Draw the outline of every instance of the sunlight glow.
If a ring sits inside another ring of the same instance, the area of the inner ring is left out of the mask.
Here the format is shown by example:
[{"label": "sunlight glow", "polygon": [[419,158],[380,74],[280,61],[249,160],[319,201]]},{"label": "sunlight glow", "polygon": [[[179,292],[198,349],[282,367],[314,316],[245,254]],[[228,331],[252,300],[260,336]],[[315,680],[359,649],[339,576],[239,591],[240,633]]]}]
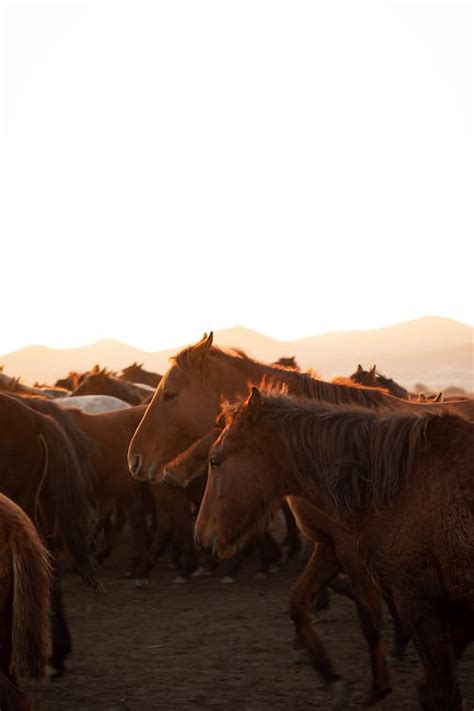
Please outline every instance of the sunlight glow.
[{"label": "sunlight glow", "polygon": [[2,123],[0,161],[2,273],[0,292],[2,307],[1,354],[32,342],[65,348],[109,336],[151,351],[193,341],[202,331],[242,324],[281,340],[343,329],[373,328],[432,313],[473,323],[472,277],[473,197],[472,65],[473,15],[470,2],[284,2],[277,0],[130,2],[3,2],[1,15]]}]

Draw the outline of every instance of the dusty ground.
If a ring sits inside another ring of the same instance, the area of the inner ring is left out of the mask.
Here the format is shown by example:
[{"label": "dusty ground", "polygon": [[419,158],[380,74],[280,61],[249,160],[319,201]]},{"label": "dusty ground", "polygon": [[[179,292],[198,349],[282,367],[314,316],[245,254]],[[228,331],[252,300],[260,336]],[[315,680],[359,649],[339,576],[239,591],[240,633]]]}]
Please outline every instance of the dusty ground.
[{"label": "dusty ground", "polygon": [[[287,617],[288,593],[302,563],[293,563],[264,581],[254,579],[255,565],[249,560],[237,585],[223,585],[218,578],[195,579],[188,585],[173,584],[174,573],[163,562],[155,569],[152,582],[147,589],[136,590],[131,581],[119,578],[121,561],[116,558],[103,568],[101,578],[106,587],[106,594],[97,594],[87,590],[74,575],[66,575],[64,581],[65,599],[74,641],[74,651],[69,660],[69,673],[57,680],[27,687],[36,700],[35,711],[147,711],[152,709],[193,711],[224,709],[239,711],[299,711],[303,709],[331,709],[331,694],[322,688],[318,677],[311,667],[293,665],[291,658],[292,626]],[[319,629],[340,669],[353,681],[353,703],[347,708],[356,708],[369,679],[367,655],[351,602],[333,595],[331,609],[321,618]],[[393,671],[394,691],[383,707],[392,711],[416,709],[414,685],[415,654],[410,646],[404,667]],[[459,676],[465,696],[474,710],[474,648],[472,644],[459,668]]]}]

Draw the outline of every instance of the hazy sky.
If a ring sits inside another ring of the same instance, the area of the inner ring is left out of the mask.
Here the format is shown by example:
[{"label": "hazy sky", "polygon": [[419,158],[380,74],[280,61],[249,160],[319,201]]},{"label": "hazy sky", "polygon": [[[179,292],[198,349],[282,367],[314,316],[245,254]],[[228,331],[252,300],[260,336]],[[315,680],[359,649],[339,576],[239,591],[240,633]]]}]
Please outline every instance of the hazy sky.
[{"label": "hazy sky", "polygon": [[2,307],[0,354],[34,342],[63,347],[111,336],[152,351],[198,339],[203,331],[241,324],[283,340],[335,330],[376,327],[424,315],[442,315],[473,323],[474,234],[473,63],[473,10],[471,2],[306,1],[242,0],[39,2],[1,2],[0,293]]}]

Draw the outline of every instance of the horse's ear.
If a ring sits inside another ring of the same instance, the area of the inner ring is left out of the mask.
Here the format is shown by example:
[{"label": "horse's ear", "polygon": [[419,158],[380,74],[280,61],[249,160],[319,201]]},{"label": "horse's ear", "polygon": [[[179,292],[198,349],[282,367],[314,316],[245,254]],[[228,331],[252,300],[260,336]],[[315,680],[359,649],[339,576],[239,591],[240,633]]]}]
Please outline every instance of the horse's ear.
[{"label": "horse's ear", "polygon": [[362,368],[361,364],[358,364],[357,369],[357,374],[361,374],[363,372],[363,368]]},{"label": "horse's ear", "polygon": [[209,335],[204,334],[203,338],[196,345],[192,347],[190,355],[192,362],[195,366],[200,366],[203,360],[207,355],[212,347],[213,339],[213,332],[211,331]]},{"label": "horse's ear", "polygon": [[245,416],[246,421],[251,422],[256,422],[260,415],[262,404],[262,397],[258,387],[252,386],[251,392],[246,401],[244,410]]},{"label": "horse's ear", "polygon": [[374,377],[375,377],[376,373],[376,365],[374,364],[370,371],[371,376]]},{"label": "horse's ear", "polygon": [[442,402],[443,400],[443,391],[439,392],[436,398],[435,397],[435,402]]}]

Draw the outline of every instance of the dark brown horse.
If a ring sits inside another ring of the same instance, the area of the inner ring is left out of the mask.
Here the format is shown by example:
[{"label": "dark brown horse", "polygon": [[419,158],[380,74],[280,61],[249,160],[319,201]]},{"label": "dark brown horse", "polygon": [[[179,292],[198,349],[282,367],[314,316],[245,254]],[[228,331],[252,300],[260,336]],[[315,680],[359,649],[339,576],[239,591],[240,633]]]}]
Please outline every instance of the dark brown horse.
[{"label": "dark brown horse", "polygon": [[[119,410],[92,415],[78,410],[72,410],[66,413],[80,430],[96,445],[90,468],[90,476],[93,502],[107,515],[113,507],[117,508],[122,519],[130,524],[131,532],[131,554],[127,574],[132,575],[136,566],[143,561],[148,539],[148,532],[146,522],[146,511],[153,507],[149,487],[133,480],[130,476],[127,463],[127,452],[130,440],[145,410],[144,404]],[[104,546],[98,553],[99,561],[104,560],[111,552],[116,544],[120,527],[107,526]]]},{"label": "dark brown horse", "polygon": [[99,394],[116,397],[133,405],[139,405],[147,401],[151,398],[152,393],[144,390],[144,389],[120,379],[103,369],[99,372],[88,375],[72,393],[72,396]]},{"label": "dark brown horse", "polygon": [[195,528],[200,541],[223,556],[233,555],[257,529],[261,531],[284,496],[301,497],[325,514],[341,532],[333,538],[337,557],[347,573],[356,598],[361,577],[369,575],[383,593],[392,599],[398,614],[415,645],[423,663],[424,679],[419,688],[420,707],[427,711],[462,711],[462,701],[456,678],[455,661],[474,638],[474,425],[450,414],[402,415],[376,415],[365,410],[331,406],[306,399],[262,395],[255,387],[245,404],[228,411],[228,425],[210,451],[208,483]]},{"label": "dark brown horse", "polygon": [[296,356],[291,356],[287,357],[281,357],[272,364],[280,367],[287,368],[293,370],[299,371],[301,370],[296,360]]},{"label": "dark brown horse", "polygon": [[363,385],[368,387],[381,388],[387,391],[392,395],[399,398],[408,400],[412,399],[407,389],[401,386],[392,379],[388,378],[378,371],[377,370],[375,365],[368,371],[364,370],[360,364],[359,364],[356,371],[352,375],[348,376],[350,380],[357,384]]},{"label": "dark brown horse", "polygon": [[[216,428],[192,445],[189,449],[182,453],[172,462],[168,464],[162,481],[157,484],[166,483],[172,491],[179,491],[183,489],[189,494],[195,508],[199,510],[207,479],[207,461],[210,448],[222,429],[220,426]],[[257,577],[262,578],[269,572],[277,572],[277,563],[281,561],[282,554],[280,548],[269,531],[265,531],[262,535],[256,536],[255,540],[243,550],[238,552],[225,566],[222,582],[229,583],[235,582],[246,557],[256,551],[258,561],[258,567]],[[285,505],[284,515],[288,533],[286,543],[288,550],[288,558],[294,557],[301,549],[301,544],[294,517]],[[202,562],[197,574],[209,574],[216,568],[216,560],[212,558]]]},{"label": "dark brown horse", "polygon": [[158,385],[162,378],[161,374],[145,370],[143,367],[143,363],[139,364],[135,361],[133,364],[123,369],[121,373],[117,376],[121,379],[133,383],[140,383],[149,385],[155,387]]},{"label": "dark brown horse", "polygon": [[31,521],[21,508],[5,496],[0,494],[0,618],[2,622],[0,640],[0,708],[4,711],[31,711],[31,702],[16,685],[19,679],[29,679],[42,678],[45,674],[51,648],[50,621],[50,603],[51,569],[48,553]]},{"label": "dark brown horse", "polygon": [[178,572],[175,582],[180,583],[187,582],[191,574],[196,568],[196,551],[194,543],[194,518],[192,512],[192,500],[183,489],[169,486],[162,482],[158,482],[152,486],[152,493],[156,508],[156,526],[152,544],[144,560],[137,569],[135,577],[137,587],[148,582],[149,571],[155,563],[158,556],[162,554],[167,547],[171,545],[173,560]]},{"label": "dark brown horse", "polygon": [[[199,509],[207,478],[207,463],[210,449],[220,434],[224,426],[224,420],[221,416],[215,428],[198,440],[185,451],[176,457],[172,462],[168,463],[163,473],[163,481],[171,485],[187,489],[195,487],[199,479],[204,483],[198,499],[194,498],[194,504]],[[285,501],[282,506],[287,532],[285,543],[289,560],[301,551],[301,542],[294,517]],[[265,573],[271,563],[266,557],[267,547],[263,541],[260,557],[260,572]],[[257,540],[257,549],[259,550]]]},{"label": "dark brown horse", "polygon": [[89,510],[87,483],[77,458],[77,454],[64,430],[52,417],[40,413],[16,397],[0,393],[0,490],[18,504],[33,520],[53,556],[53,589],[52,593],[53,653],[51,664],[58,672],[63,669],[64,660],[72,646],[63,608],[59,571],[55,558],[59,551],[58,534],[82,577],[89,585],[96,586],[92,569],[87,541]]}]

